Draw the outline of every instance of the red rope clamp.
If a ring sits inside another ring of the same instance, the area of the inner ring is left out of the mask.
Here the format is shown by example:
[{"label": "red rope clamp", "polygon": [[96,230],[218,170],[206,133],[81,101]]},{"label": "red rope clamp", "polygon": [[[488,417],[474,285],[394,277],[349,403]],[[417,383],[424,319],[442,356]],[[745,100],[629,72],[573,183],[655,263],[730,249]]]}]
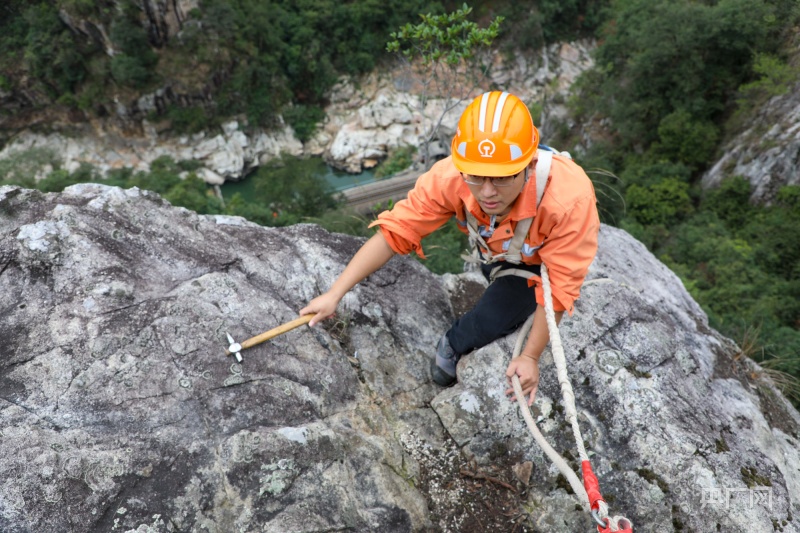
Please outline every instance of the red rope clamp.
[{"label": "red rope clamp", "polygon": [[604,500],[601,494],[598,480],[593,471],[589,461],[582,461],[581,466],[584,486],[586,490],[591,509],[595,511],[599,509],[599,502]]},{"label": "red rope clamp", "polygon": [[581,465],[584,485],[592,511],[592,515],[597,525],[598,533],[633,533],[633,527],[630,521],[623,517],[615,517],[612,519],[605,517],[601,518],[598,513],[600,506],[600,502],[606,503],[600,492],[599,481],[593,472],[591,465],[589,461],[582,461]]}]

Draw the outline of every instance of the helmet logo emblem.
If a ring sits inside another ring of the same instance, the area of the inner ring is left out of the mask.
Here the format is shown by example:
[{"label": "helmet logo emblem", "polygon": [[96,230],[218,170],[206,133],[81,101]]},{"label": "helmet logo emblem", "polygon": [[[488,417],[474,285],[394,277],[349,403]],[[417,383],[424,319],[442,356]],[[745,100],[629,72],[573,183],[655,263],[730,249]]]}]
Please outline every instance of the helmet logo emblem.
[{"label": "helmet logo emblem", "polygon": [[491,140],[485,139],[478,144],[478,150],[481,156],[485,158],[491,158],[496,150],[496,146]]}]

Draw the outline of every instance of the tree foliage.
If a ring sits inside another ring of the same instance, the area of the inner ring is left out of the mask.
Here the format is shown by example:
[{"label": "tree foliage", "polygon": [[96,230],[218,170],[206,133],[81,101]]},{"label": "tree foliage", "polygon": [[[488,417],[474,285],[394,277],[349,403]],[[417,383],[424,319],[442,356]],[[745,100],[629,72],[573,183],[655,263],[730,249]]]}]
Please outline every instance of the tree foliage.
[{"label": "tree foliage", "polygon": [[387,51],[402,55],[407,61],[408,68],[422,82],[423,88],[419,97],[419,111],[424,114],[430,98],[447,99],[447,103],[437,117],[431,117],[432,125],[426,135],[427,140],[422,148],[422,166],[430,165],[429,146],[436,136],[442,121],[447,113],[469,96],[484,78],[488,66],[480,66],[476,58],[477,52],[490,46],[497,37],[503,17],[495,17],[486,28],[482,28],[476,23],[468,20],[473,9],[466,4],[452,12],[437,15],[429,13],[420,15],[422,21],[417,24],[406,23],[397,31],[390,34],[391,39],[386,46]]},{"label": "tree foliage", "polygon": [[55,168],[42,179],[35,181],[29,170],[49,163],[50,154],[39,149],[35,149],[19,154],[15,159],[16,165],[0,168],[0,185],[17,185],[29,188],[34,188],[47,192],[61,192],[68,186],[80,183],[101,183],[125,188],[136,187],[159,193],[174,205],[185,207],[202,214],[218,214],[224,212],[223,205],[206,183],[192,173],[185,175],[182,166],[167,156],[160,157],[153,161],[148,172],[138,171],[128,168],[114,170],[106,177],[102,179],[96,168],[87,163],[81,164],[78,169],[70,172],[65,169]]},{"label": "tree foliage", "polygon": [[780,58],[774,55],[765,53],[756,53],[753,65],[753,71],[757,78],[739,87],[739,96],[736,103],[742,108],[748,109],[769,98],[782,95],[788,93],[792,85],[800,75],[800,67],[790,65]]},{"label": "tree foliage", "polygon": [[391,0],[386,1],[334,2],[330,0],[202,0],[197,16],[207,30],[198,44],[203,48],[217,51],[207,54],[209,62],[229,66],[231,72],[222,85],[219,101],[221,114],[246,113],[253,124],[273,125],[275,116],[289,104],[295,104],[288,109],[292,124],[302,136],[307,137],[329,90],[342,74],[358,74],[371,70],[382,53],[384,38],[388,30],[415,16],[428,2]]},{"label": "tree foliage", "polygon": [[[344,74],[356,75],[371,71],[387,56],[385,45],[390,32],[418,19],[420,12],[440,17],[453,2],[418,0],[366,0],[337,2],[330,0],[201,0],[182,22],[181,33],[169,40],[149,38],[149,20],[140,1],[120,0],[110,9],[108,3],[85,0],[7,0],[0,5],[0,86],[5,90],[25,84],[45,93],[50,100],[102,115],[112,109],[120,87],[140,93],[153,91],[159,84],[213,97],[213,103],[203,99],[183,100],[165,111],[181,133],[204,129],[232,115],[245,114],[252,125],[269,127],[279,125],[278,115],[284,114],[302,139],[310,138],[331,86]],[[504,39],[516,46],[539,46],[544,40],[585,35],[599,23],[603,6],[609,0],[548,0],[532,5],[504,0],[477,0],[471,4],[482,21],[505,16],[512,20]],[[90,21],[88,27],[105,28],[113,46],[110,54],[99,32],[72,31],[66,22]]]},{"label": "tree foliage", "polygon": [[333,188],[321,177],[324,173],[324,164],[321,159],[307,159],[284,155],[280,160],[258,169],[254,176],[249,177],[255,182],[255,202],[267,208],[273,219],[263,222],[272,226],[283,226],[299,222],[308,217],[317,217],[339,205],[333,193]]},{"label": "tree foliage", "polygon": [[718,122],[730,98],[749,75],[754,51],[768,51],[776,45],[771,36],[784,23],[776,18],[777,7],[767,0],[722,0],[714,2],[700,2],[689,0],[618,0],[614,3],[613,16],[603,30],[603,41],[597,52],[597,63],[601,75],[595,88],[601,94],[598,103],[612,120],[614,128],[626,143],[647,145],[655,141],[662,119],[677,111],[683,111],[698,120]]},{"label": "tree foliage", "polygon": [[752,205],[749,200],[750,184],[739,176],[725,181],[718,189],[707,192],[701,202],[697,214],[672,228],[667,238],[654,246],[654,250],[681,276],[692,294],[708,313],[712,326],[740,340],[751,327],[758,332],[757,342],[765,349],[762,357],[775,358],[779,369],[800,376],[800,248],[800,233],[778,229],[800,227],[800,186],[787,186],[782,189],[777,202],[770,206]]},{"label": "tree foliage", "polygon": [[422,20],[417,24],[406,23],[397,31],[390,34],[391,40],[387,45],[388,52],[400,52],[408,59],[420,59],[425,67],[434,67],[440,63],[452,67],[460,66],[462,62],[473,58],[478,47],[488,47],[498,35],[502,17],[496,17],[487,28],[481,28],[477,23],[467,20],[473,9],[464,3],[462,7],[452,12],[439,15],[429,13],[420,15]]},{"label": "tree foliage", "polygon": [[24,49],[24,59],[33,77],[40,81],[52,98],[57,98],[67,93],[73,93],[86,76],[85,60],[87,47],[76,43],[72,35],[59,19],[57,9],[49,3],[37,3],[29,6],[22,13],[26,29]]},{"label": "tree foliage", "polygon": [[691,198],[688,193],[689,185],[676,178],[668,178],[648,187],[644,187],[634,184],[627,189],[626,200],[630,215],[638,222],[644,225],[656,225],[669,226],[678,222],[693,210]]},{"label": "tree foliage", "polygon": [[146,32],[136,19],[136,14],[129,9],[126,14],[113,22],[110,31],[110,38],[118,50],[112,58],[110,68],[113,77],[120,84],[142,89],[153,78],[154,69],[158,61],[158,56],[149,45]]},{"label": "tree foliage", "polygon": [[751,204],[751,184],[740,177],[728,176],[716,190],[702,191],[701,176],[717,155],[729,118],[748,112],[759,102],[784,92],[800,75],[786,58],[785,46],[800,16],[799,4],[790,0],[718,0],[711,2],[688,0],[614,0],[600,35],[596,68],[581,77],[581,92],[571,103],[575,112],[586,119],[607,118],[612,135],[589,150],[582,162],[586,168],[605,168],[601,176],[620,176],[602,181],[601,215],[605,220],[628,230],[678,273],[689,291],[705,309],[713,326],[732,338],[757,343],[776,368],[800,376],[800,307],[797,303],[799,232],[785,230],[800,225],[799,187],[785,187],[771,206]]}]

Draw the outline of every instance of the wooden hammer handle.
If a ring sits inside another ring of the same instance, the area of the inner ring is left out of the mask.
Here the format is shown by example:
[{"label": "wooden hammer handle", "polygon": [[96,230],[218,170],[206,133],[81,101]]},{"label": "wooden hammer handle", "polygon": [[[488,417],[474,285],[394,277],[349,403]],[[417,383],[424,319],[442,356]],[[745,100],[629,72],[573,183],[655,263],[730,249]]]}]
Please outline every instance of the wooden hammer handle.
[{"label": "wooden hammer handle", "polygon": [[311,314],[305,315],[277,327],[261,334],[246,340],[241,343],[242,349],[246,349],[266,341],[307,323],[317,314],[313,313]]}]

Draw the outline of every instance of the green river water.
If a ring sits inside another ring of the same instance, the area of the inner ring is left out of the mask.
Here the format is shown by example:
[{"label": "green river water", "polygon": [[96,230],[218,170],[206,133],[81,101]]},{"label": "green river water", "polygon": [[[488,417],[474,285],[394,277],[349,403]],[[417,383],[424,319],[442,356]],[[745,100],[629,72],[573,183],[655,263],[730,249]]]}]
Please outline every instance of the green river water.
[{"label": "green river water", "polygon": [[[374,173],[373,169],[363,171],[359,174],[351,174],[326,165],[326,171],[323,176],[328,183],[338,192],[357,186],[364,185],[375,181]],[[246,177],[237,182],[226,181],[220,188],[224,199],[230,199],[236,192],[240,193],[245,200],[249,201],[253,195],[254,182]]]}]

